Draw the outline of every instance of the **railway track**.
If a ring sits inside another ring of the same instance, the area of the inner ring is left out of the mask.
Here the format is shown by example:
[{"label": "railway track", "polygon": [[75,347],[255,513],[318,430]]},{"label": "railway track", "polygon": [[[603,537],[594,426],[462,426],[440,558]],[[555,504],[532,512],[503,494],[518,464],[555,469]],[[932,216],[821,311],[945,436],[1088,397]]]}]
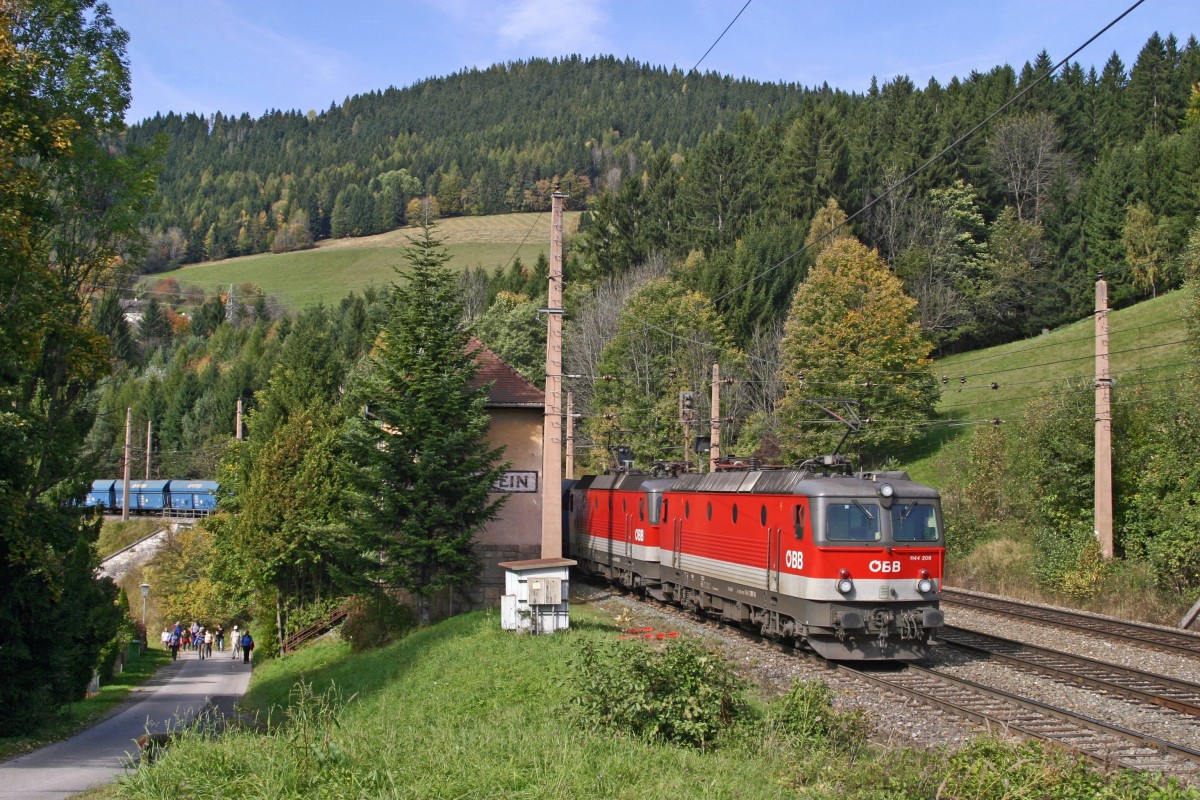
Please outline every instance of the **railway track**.
[{"label": "railway track", "polygon": [[1200,751],[1139,732],[1106,723],[1091,717],[1013,695],[972,682],[955,678],[921,667],[909,665],[899,672],[885,674],[843,665],[837,668],[849,671],[861,680],[974,721],[989,728],[1017,732],[1026,736],[1064,745],[1107,767],[1118,766],[1141,771],[1156,771],[1183,777],[1193,777],[1200,773]]},{"label": "railway track", "polygon": [[[828,663],[809,652],[783,648],[859,682],[911,699],[987,728],[1052,742],[1077,752],[1105,767],[1120,766],[1136,770],[1164,772],[1194,782],[1200,779],[1200,750],[1140,731],[1129,729],[1080,713],[1033,700],[917,665],[906,665],[901,671],[891,672],[873,666]],[[1200,718],[1200,685],[1185,682],[976,633],[950,628],[940,639],[987,653],[989,658],[1013,662],[1017,668],[1036,671],[1098,691],[1164,707]],[[626,595],[628,599],[670,617],[685,618],[706,627],[714,627],[776,652],[780,646],[749,631],[654,601],[649,602]],[[1060,656],[1066,661],[1055,661],[1050,655]],[[1023,648],[1019,653],[1008,648]]]},{"label": "railway track", "polygon": [[984,596],[955,589],[943,588],[941,602],[1000,614],[1020,617],[1125,643],[1134,643],[1163,652],[1188,655],[1200,658],[1200,635],[1184,631],[1177,631],[1125,621],[1120,621],[1084,613],[1042,607],[1017,601]]},{"label": "railway track", "polygon": [[1107,694],[1121,696],[1138,702],[1156,705],[1200,718],[1200,685],[1105,662],[947,625],[938,635],[938,640],[1012,665],[1018,668],[1039,673],[1073,684],[1099,690]]}]

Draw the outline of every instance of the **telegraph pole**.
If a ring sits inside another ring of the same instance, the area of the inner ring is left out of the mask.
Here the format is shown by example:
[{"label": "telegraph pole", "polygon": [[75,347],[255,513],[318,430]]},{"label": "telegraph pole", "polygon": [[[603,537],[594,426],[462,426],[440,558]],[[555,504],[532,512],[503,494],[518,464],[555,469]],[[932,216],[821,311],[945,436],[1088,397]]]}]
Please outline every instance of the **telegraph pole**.
[{"label": "telegraph pole", "polygon": [[122,521],[128,521],[130,508],[130,459],[131,437],[132,411],[131,407],[127,407],[126,427],[124,451],[123,482],[123,500]]},{"label": "telegraph pole", "polygon": [[1100,545],[1102,556],[1106,561],[1114,557],[1113,532],[1112,439],[1112,420],[1111,399],[1112,381],[1109,370],[1109,335],[1107,315],[1107,283],[1101,279],[1096,282],[1095,333],[1096,344],[1095,349],[1095,473],[1094,514],[1095,534]]},{"label": "telegraph pole", "polygon": [[565,477],[568,479],[573,479],[574,469],[574,424],[573,401],[573,393],[569,391],[566,394],[566,456]]},{"label": "telegraph pole", "polygon": [[717,468],[717,463],[720,457],[720,397],[719,393],[720,377],[719,364],[714,362],[712,372],[711,405],[710,438],[711,442],[709,455],[710,465],[710,472],[715,472]]},{"label": "telegraph pole", "polygon": [[145,479],[149,481],[150,477],[151,455],[152,449],[151,445],[152,439],[152,420],[148,420],[147,425],[146,453],[145,468]]},{"label": "telegraph pole", "polygon": [[541,558],[562,558],[561,528],[562,524],[562,411],[561,402],[562,358],[562,329],[563,261],[562,246],[563,201],[567,196],[556,187],[552,195],[551,248],[547,314],[548,318],[543,446]]}]

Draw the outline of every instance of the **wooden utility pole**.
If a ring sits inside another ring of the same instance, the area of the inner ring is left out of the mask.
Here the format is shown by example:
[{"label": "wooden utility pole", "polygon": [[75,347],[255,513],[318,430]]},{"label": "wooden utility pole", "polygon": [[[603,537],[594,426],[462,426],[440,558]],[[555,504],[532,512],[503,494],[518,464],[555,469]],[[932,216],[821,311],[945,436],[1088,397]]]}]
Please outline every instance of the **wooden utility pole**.
[{"label": "wooden utility pole", "polygon": [[720,377],[719,364],[714,362],[712,372],[711,405],[710,438],[710,450],[709,454],[710,466],[710,472],[715,472],[720,455]]},{"label": "wooden utility pole", "polygon": [[548,287],[548,306],[545,310],[548,318],[545,391],[545,408],[543,442],[541,558],[562,558],[561,530],[562,526],[562,410],[561,403],[562,359],[562,331],[563,261],[562,246],[563,202],[567,195],[557,189],[552,194],[551,247]]},{"label": "wooden utility pole", "polygon": [[1094,518],[1095,534],[1100,545],[1102,556],[1106,561],[1114,557],[1113,532],[1112,443],[1111,379],[1109,369],[1109,336],[1107,314],[1107,284],[1102,278],[1096,282],[1095,333],[1095,389],[1096,393],[1095,428],[1095,471]]},{"label": "wooden utility pole", "polygon": [[127,407],[126,427],[124,451],[123,482],[123,500],[122,521],[128,521],[130,508],[130,460],[131,438],[132,411],[131,407]]},{"label": "wooden utility pole", "polygon": [[573,393],[569,391],[566,394],[566,454],[565,477],[568,479],[574,479],[574,424],[573,401]]},{"label": "wooden utility pole", "polygon": [[236,412],[236,439],[240,441],[243,437],[242,419],[243,409],[242,399],[240,397],[237,401]]},{"label": "wooden utility pole", "polygon": [[147,425],[146,453],[145,466],[145,479],[150,480],[151,457],[152,447],[151,448],[152,436],[152,420],[148,420]]}]

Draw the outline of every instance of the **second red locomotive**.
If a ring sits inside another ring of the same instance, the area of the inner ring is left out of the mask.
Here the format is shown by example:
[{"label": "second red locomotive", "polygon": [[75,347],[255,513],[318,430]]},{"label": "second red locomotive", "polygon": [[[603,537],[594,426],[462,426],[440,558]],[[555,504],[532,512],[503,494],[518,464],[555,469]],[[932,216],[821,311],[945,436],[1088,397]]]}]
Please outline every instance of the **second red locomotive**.
[{"label": "second red locomotive", "polygon": [[652,596],[758,630],[765,636],[805,643],[823,657],[836,660],[913,660],[925,657],[931,636],[944,624],[938,604],[945,548],[939,493],[899,472],[845,474],[806,469],[724,469],[667,479],[629,473],[586,476],[573,487],[568,505],[572,554],[584,569]]}]

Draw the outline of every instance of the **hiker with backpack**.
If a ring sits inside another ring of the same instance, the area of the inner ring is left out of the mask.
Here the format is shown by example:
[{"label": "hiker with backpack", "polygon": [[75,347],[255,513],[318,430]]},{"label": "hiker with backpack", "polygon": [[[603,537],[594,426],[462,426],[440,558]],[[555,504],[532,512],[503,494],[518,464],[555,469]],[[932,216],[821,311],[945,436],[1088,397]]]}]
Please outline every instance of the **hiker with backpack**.
[{"label": "hiker with backpack", "polygon": [[251,664],[251,653],[254,647],[254,641],[250,633],[249,629],[245,629],[240,638],[240,643],[243,654],[243,663],[247,664]]}]

